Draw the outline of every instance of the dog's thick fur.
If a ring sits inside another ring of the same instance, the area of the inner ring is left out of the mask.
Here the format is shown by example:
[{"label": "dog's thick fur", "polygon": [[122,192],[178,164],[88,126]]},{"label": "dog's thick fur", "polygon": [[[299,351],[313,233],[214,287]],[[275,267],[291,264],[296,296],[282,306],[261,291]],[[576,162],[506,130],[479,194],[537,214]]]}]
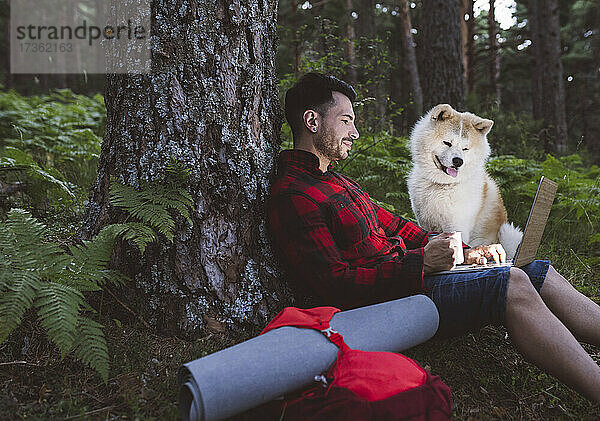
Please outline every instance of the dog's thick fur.
[{"label": "dog's thick fur", "polygon": [[509,258],[513,258],[522,237],[522,231],[507,222],[507,214],[498,187],[486,172],[485,164],[490,154],[490,148],[486,137],[494,122],[467,112],[458,112],[447,104],[439,104],[417,122],[412,132],[410,140],[413,166],[408,179],[408,187],[412,208],[421,227],[433,231],[461,231],[463,241],[471,246],[485,245],[501,243]]}]

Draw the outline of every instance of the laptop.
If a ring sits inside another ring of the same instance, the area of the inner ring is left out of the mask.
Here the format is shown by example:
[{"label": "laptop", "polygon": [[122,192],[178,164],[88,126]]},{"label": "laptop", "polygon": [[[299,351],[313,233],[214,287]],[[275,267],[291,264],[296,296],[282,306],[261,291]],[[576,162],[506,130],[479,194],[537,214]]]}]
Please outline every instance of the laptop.
[{"label": "laptop", "polygon": [[556,182],[542,176],[532,205],[521,242],[518,247],[514,258],[503,263],[490,263],[483,265],[470,264],[470,265],[463,264],[455,266],[452,270],[441,271],[429,274],[430,275],[449,274],[459,272],[472,272],[486,270],[490,268],[510,266],[521,267],[530,263],[534,260],[538,250],[547,221],[558,186]]}]

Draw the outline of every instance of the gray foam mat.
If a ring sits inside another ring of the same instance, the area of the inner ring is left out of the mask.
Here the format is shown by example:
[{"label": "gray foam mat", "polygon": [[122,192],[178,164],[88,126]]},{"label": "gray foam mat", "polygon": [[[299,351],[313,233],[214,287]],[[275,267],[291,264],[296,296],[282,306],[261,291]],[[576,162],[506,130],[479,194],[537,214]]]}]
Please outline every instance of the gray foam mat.
[{"label": "gray foam mat", "polygon": [[[179,406],[183,420],[200,421],[220,420],[267,402],[285,394],[314,383],[314,377],[326,371],[336,359],[338,348],[317,330],[291,327],[282,327],[239,344],[185,364],[179,371],[178,382],[180,387]],[[419,295],[336,313],[329,324],[341,334],[350,348],[371,351],[399,352],[426,341],[434,335],[438,327],[438,313],[434,303],[426,296]]]}]

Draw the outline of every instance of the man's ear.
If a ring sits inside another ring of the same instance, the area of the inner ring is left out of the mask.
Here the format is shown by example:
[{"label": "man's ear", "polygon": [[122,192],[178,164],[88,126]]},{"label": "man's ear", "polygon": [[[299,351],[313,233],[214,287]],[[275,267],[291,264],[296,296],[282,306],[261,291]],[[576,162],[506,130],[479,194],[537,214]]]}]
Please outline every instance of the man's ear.
[{"label": "man's ear", "polygon": [[489,119],[485,119],[477,117],[473,122],[473,126],[481,133],[484,135],[487,135],[491,129],[494,123],[493,121]]},{"label": "man's ear", "polygon": [[435,121],[443,121],[448,119],[452,117],[456,112],[449,104],[439,104],[434,107],[431,112],[431,119]]},{"label": "man's ear", "polygon": [[313,133],[317,131],[319,127],[319,115],[316,111],[312,110],[309,109],[304,112],[303,117],[303,122],[304,126],[308,129],[309,132]]}]

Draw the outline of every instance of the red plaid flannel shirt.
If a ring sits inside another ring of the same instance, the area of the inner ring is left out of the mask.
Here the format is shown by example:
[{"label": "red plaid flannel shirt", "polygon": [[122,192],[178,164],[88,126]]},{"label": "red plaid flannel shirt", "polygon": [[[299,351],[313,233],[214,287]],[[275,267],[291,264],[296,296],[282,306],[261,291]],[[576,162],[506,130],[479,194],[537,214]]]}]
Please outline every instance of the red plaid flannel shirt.
[{"label": "red plaid flannel shirt", "polygon": [[423,248],[428,242],[427,232],[412,222],[393,215],[373,202],[357,183],[342,175],[329,170],[324,173],[319,169],[319,160],[314,154],[301,150],[287,150],[280,153],[278,165],[278,172],[273,184],[268,209],[268,221],[275,245],[279,249],[289,274],[301,289],[308,290],[326,304],[346,308],[354,307],[410,295],[423,291]]}]

